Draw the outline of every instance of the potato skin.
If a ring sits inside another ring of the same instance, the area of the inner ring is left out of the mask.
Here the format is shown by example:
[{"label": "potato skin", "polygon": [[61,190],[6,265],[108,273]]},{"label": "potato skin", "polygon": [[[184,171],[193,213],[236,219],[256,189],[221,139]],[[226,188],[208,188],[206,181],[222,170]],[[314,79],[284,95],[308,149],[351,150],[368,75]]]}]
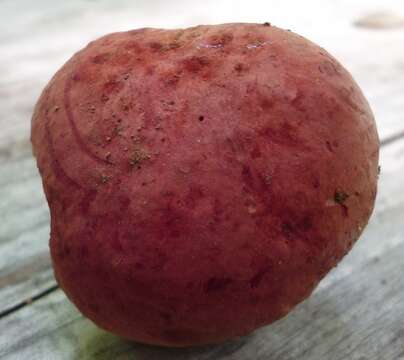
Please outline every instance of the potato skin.
[{"label": "potato skin", "polygon": [[36,106],[32,123],[32,143],[51,213],[51,232],[50,245],[55,275],[61,287],[81,312],[103,328],[127,338],[146,343],[170,346],[184,346],[218,342],[247,333],[282,317],[310,294],[318,283],[341,259],[356,241],[371,215],[376,194],[379,142],[374,120],[368,104],[350,74],[326,51],[298,35],[275,27],[257,24],[225,24],[213,26],[199,26],[183,30],[142,29],[103,36],[77,53],[57,72],[43,92]]}]

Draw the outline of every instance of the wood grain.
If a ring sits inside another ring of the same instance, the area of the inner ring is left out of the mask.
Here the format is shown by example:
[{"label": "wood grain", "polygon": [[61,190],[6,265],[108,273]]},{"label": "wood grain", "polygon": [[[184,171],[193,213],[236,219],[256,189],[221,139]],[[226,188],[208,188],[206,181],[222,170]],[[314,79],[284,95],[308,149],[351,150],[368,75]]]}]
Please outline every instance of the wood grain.
[{"label": "wood grain", "polygon": [[[356,359],[381,360],[404,359],[404,337],[402,291],[404,287],[404,263],[401,256],[404,251],[404,241],[383,252],[383,256],[374,256],[355,268],[355,271],[342,274],[326,287],[321,287],[305,302],[300,305],[287,317],[271,326],[260,329],[250,336],[219,345],[182,350],[158,348],[131,343],[107,333],[97,328],[88,320],[79,315],[60,290],[5,318],[0,321],[0,327],[7,330],[6,336],[0,338],[0,356],[5,359],[187,359],[224,359],[228,360],[263,359],[291,360],[296,359]],[[399,210],[404,211],[404,203]]]},{"label": "wood grain", "polygon": [[404,265],[402,258],[404,247],[402,216],[404,212],[404,196],[397,178],[404,178],[404,140],[383,149],[381,162],[383,166],[380,182],[380,192],[375,213],[363,236],[351,252],[334,271],[323,280],[311,298],[302,304],[287,317],[274,325],[261,329],[251,336],[218,346],[181,350],[155,348],[127,342],[97,328],[89,321],[81,316],[60,290],[38,300],[20,310],[0,319],[0,329],[8,329],[0,339],[0,357],[7,359],[94,359],[244,359],[404,359],[404,305],[403,299],[404,280],[402,276]]},{"label": "wood grain", "polygon": [[[8,359],[84,359],[89,358],[111,359],[356,359],[404,359],[403,301],[404,287],[399,275],[403,270],[400,254],[403,250],[404,228],[402,224],[404,211],[404,193],[401,188],[404,177],[404,46],[404,30],[378,30],[354,26],[363,18],[380,10],[379,0],[338,1],[308,0],[302,3],[291,0],[264,2],[253,0],[248,2],[207,0],[200,2],[178,0],[174,3],[161,0],[71,1],[58,4],[50,0],[3,0],[0,5],[0,111],[0,223],[0,355]],[[126,30],[143,26],[166,27],[182,27],[200,23],[218,23],[232,21],[271,22],[276,25],[298,32],[323,46],[333,54],[349,69],[364,91],[375,113],[382,142],[385,146],[382,151],[382,171],[375,213],[361,240],[336,270],[321,283],[314,296],[284,320],[249,337],[220,346],[181,351],[165,350],[133,345],[103,332],[79,315],[59,290],[40,298],[55,286],[48,249],[49,214],[29,142],[30,118],[35,102],[43,87],[55,71],[76,51],[92,39],[108,32]],[[404,13],[404,3],[394,0],[384,0],[383,9],[398,16]],[[30,305],[30,299],[40,297]]]}]

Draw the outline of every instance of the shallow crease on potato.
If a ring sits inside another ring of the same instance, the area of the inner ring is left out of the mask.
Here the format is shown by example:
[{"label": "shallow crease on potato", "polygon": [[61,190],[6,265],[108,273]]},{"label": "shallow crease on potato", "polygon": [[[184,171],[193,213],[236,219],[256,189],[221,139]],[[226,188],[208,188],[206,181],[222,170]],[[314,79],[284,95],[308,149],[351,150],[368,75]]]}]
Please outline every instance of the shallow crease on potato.
[{"label": "shallow crease on potato", "polygon": [[103,328],[127,338],[150,344],[181,346],[218,342],[244,334],[283,317],[297,304],[308,297],[318,283],[350,249],[364,228],[372,211],[376,192],[379,142],[372,113],[360,90],[348,72],[326,51],[300,36],[265,23],[200,26],[179,30],[143,29],[111,34],[94,41],[73,56],[55,75],[44,90],[36,106],[32,122],[32,143],[51,213],[51,251],[56,278],[62,289],[82,313]]}]

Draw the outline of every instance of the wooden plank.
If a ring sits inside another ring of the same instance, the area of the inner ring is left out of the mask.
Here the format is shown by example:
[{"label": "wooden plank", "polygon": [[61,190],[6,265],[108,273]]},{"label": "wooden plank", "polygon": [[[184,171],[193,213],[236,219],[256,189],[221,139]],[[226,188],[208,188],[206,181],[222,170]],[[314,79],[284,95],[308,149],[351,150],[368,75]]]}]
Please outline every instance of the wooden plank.
[{"label": "wooden plank", "polygon": [[30,155],[30,144],[26,141],[6,149],[0,147],[0,165],[3,171],[0,181],[0,221],[2,225],[0,229],[0,313],[9,309],[54,285],[55,281],[50,266],[50,260],[47,242],[49,231],[49,215],[35,164]]},{"label": "wooden plank", "polygon": [[83,318],[68,301],[60,290],[40,299],[18,311],[0,319],[0,329],[8,329],[0,339],[0,355],[7,359],[19,359],[29,357],[33,359],[72,359],[76,358],[125,359],[168,359],[172,358],[195,359],[269,359],[333,359],[360,358],[358,354],[368,359],[404,359],[404,304],[401,300],[404,293],[402,254],[404,250],[404,231],[402,220],[404,209],[404,195],[397,179],[404,178],[404,140],[383,149],[381,161],[383,165],[376,211],[367,229],[353,250],[332,273],[324,279],[312,297],[296,309],[290,316],[274,325],[258,331],[252,336],[218,346],[181,351],[160,349],[132,344],[98,329],[89,321]]},{"label": "wooden plank", "polygon": [[[401,258],[404,251],[404,240],[379,256],[372,257],[351,272],[347,272],[326,287],[319,288],[314,294],[287,317],[271,326],[260,329],[250,336],[226,343],[221,345],[182,350],[156,348],[128,342],[98,329],[88,320],[79,315],[60,290],[7,317],[0,320],[0,327],[8,330],[0,340],[0,356],[5,359],[149,359],[224,359],[228,360],[263,359],[291,360],[296,359],[364,359],[373,360],[404,359],[404,304],[402,300],[404,285],[404,263]],[[390,224],[402,235],[401,220]],[[399,210],[404,212],[404,203],[401,202]]]},{"label": "wooden plank", "polygon": [[[253,0],[243,6],[231,0],[223,0],[218,4],[216,0],[208,0],[190,5],[187,0],[177,0],[176,6],[164,1],[154,2],[138,1],[135,8],[131,0],[89,2],[80,0],[65,2],[56,6],[52,0],[42,0],[34,3],[28,0],[13,1],[5,0],[2,5],[0,28],[1,33],[0,42],[0,67],[2,74],[0,81],[0,108],[5,116],[0,119],[0,143],[8,143],[15,138],[25,139],[29,131],[29,120],[36,100],[42,88],[57,69],[75,52],[91,40],[108,32],[121,31],[144,26],[167,27],[182,27],[200,23],[217,23],[233,21],[271,21],[276,25],[293,30],[319,43],[336,56],[353,74],[366,93],[378,119],[381,137],[385,138],[404,130],[402,115],[404,106],[399,96],[404,92],[403,49],[404,32],[385,29],[379,30],[355,25],[369,12],[379,8],[379,0],[360,0],[353,3],[349,0],[331,1],[315,0],[300,2],[292,0],[276,1],[276,5],[270,7],[267,3]],[[404,3],[394,0],[385,0],[382,5],[393,13],[403,12]]]},{"label": "wooden plank", "polygon": [[[393,138],[403,137],[404,125],[402,118],[404,103],[401,98],[404,92],[403,31],[392,30],[376,31],[367,27],[358,28],[354,24],[379,6],[378,0],[362,0],[354,2],[349,0],[331,1],[311,0],[299,3],[292,0],[278,1],[270,9],[267,3],[252,0],[245,5],[229,0],[217,1],[209,0],[189,6],[186,0],[178,0],[175,7],[169,2],[138,2],[135,9],[132,1],[126,0],[92,2],[75,0],[56,5],[50,0],[41,0],[36,2],[4,0],[0,13],[0,70],[0,108],[3,115],[0,119],[0,165],[1,169],[0,190],[0,314],[54,286],[48,251],[49,215],[34,162],[30,154],[29,131],[32,109],[40,91],[53,73],[71,54],[92,39],[107,32],[146,26],[169,27],[188,26],[194,23],[216,23],[232,21],[270,21],[279,26],[292,29],[321,44],[336,56],[352,73],[362,87],[374,109],[382,139],[387,143]],[[404,199],[398,179],[404,178],[403,162],[404,146],[400,142],[387,146],[382,153],[382,172],[376,213],[362,239],[340,267],[322,282],[318,291],[323,291],[350,274],[373,258],[400,246],[403,236],[400,226],[400,213]],[[404,3],[393,0],[385,0],[383,6],[394,13],[404,12]],[[66,354],[75,354],[69,342],[58,345],[55,357],[60,356],[60,346]],[[237,343],[215,354],[231,359],[230,353],[241,344]],[[118,354],[126,348],[120,340],[118,345],[106,350],[106,354]],[[38,356],[42,356],[48,345],[52,351],[51,338],[46,345],[35,345]],[[32,358],[28,352],[15,355],[19,358]],[[49,315],[51,320],[57,322],[66,319]],[[192,358],[206,358],[203,352],[198,355],[192,354]],[[160,358],[152,352],[147,358]],[[69,306],[59,294],[63,306]],[[112,341],[109,335],[102,342]],[[3,327],[0,320],[0,339]],[[15,315],[9,315],[3,319],[11,319]],[[138,358],[146,358],[141,352]],[[378,337],[368,336],[371,340]]]},{"label": "wooden plank", "polygon": [[29,143],[25,141],[7,149],[0,147],[0,166],[2,170],[2,175],[0,179],[0,217],[0,267],[0,314],[9,309],[54,285],[55,281],[51,269],[48,245],[49,231],[49,212],[46,204],[36,166],[32,158]]},{"label": "wooden plank", "polygon": [[[20,158],[16,156],[1,164],[4,170],[6,181],[0,188],[0,198],[7,200],[0,203],[0,220],[2,224],[0,228],[0,290],[0,314],[5,311],[53,286],[54,282],[48,248],[49,226],[49,216],[39,178],[36,174],[36,168],[33,160],[29,157]],[[367,240],[359,242],[352,254],[351,266],[383,251],[390,246],[394,245],[400,240],[391,235],[390,220],[398,216],[394,209],[404,201],[404,194],[401,190],[402,185],[397,179],[404,178],[404,150],[403,141],[383,148],[381,155],[382,172],[379,184],[379,192],[376,205],[376,210],[369,226],[366,230],[364,236]],[[18,182],[11,181],[11,176],[17,172],[22,176]],[[375,236],[366,237],[368,233],[375,233],[385,240],[382,242]],[[327,278],[322,284],[326,284],[332,278]]]},{"label": "wooden plank", "polygon": [[[62,10],[49,6],[46,11],[36,13],[24,12],[21,19],[13,17],[13,4],[9,3],[10,19],[18,23],[30,23],[34,29],[31,36],[24,36],[29,27],[8,27],[3,29],[8,36],[1,39],[0,47],[6,55],[0,59],[0,67],[6,69],[5,76],[0,79],[0,90],[4,96],[0,97],[0,108],[11,117],[1,118],[2,131],[0,135],[0,162],[2,166],[0,216],[3,225],[0,231],[0,248],[5,255],[0,260],[0,313],[53,285],[47,246],[48,231],[48,214],[34,162],[30,156],[29,129],[29,120],[33,105],[40,89],[65,58],[91,38],[104,32],[123,28],[127,25],[120,16],[125,12],[130,3],[123,1],[107,28],[96,27],[84,36],[81,30],[87,20],[86,5],[78,1],[70,3]],[[383,73],[368,77],[369,70],[378,62],[396,61],[401,53],[401,47],[395,45],[400,38],[391,33],[387,35],[390,45],[387,50],[365,57],[349,56],[356,53],[352,47],[358,43],[360,35],[365,37],[365,43],[360,42],[362,46],[373,50],[376,41],[380,41],[380,37],[370,36],[370,32],[361,33],[354,29],[349,23],[338,27],[327,27],[325,32],[319,31],[324,22],[322,15],[328,15],[330,10],[336,11],[336,18],[339,23],[346,18],[342,12],[335,9],[319,7],[321,21],[314,27],[308,24],[308,18],[302,17],[291,19],[297,30],[322,43],[342,58],[364,85],[365,91],[371,94],[374,89],[374,98],[375,109],[383,113],[388,120],[379,124],[380,131],[388,137],[392,132],[397,135],[395,124],[403,124],[399,119],[387,116],[388,108],[393,108],[392,114],[402,114],[400,109],[390,106],[387,97],[393,101],[398,97],[393,95],[401,92],[404,82],[401,78],[404,74],[393,66],[377,67]],[[52,17],[60,26],[52,29],[52,46],[42,41],[50,35],[48,29],[38,26],[46,15]],[[284,26],[281,14],[287,8],[282,6],[271,15]],[[108,8],[107,4],[95,6],[94,11],[101,17]],[[211,18],[211,22],[231,21],[225,17]],[[162,20],[161,26],[174,26],[166,20]],[[353,40],[348,45],[343,39],[349,35]],[[145,25],[148,21],[146,16],[141,21],[137,26]],[[73,31],[66,42],[66,30]],[[186,25],[189,19],[176,20]],[[354,9],[355,14],[363,10],[359,7]],[[65,18],[68,11],[76,14]],[[79,24],[76,28],[71,26],[75,21]],[[388,81],[379,81],[383,77],[387,77]],[[376,88],[376,82],[383,85]],[[29,276],[31,272],[35,273],[34,277]],[[402,101],[396,104],[402,107]],[[306,5],[314,6],[315,2]],[[369,60],[374,63],[363,63]],[[259,16],[254,12],[251,16]],[[120,23],[116,23],[119,15]],[[54,43],[60,44],[54,47]]]}]

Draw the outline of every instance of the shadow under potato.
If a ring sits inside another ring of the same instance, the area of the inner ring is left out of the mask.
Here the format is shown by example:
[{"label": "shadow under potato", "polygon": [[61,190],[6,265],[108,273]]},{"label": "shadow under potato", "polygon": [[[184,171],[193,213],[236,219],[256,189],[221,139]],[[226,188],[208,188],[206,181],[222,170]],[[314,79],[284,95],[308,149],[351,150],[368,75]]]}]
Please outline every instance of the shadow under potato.
[{"label": "shadow under potato", "polygon": [[206,359],[218,359],[232,354],[236,352],[249,342],[255,333],[219,344],[189,347],[183,348],[175,348],[154,346],[137,343],[121,338],[115,336],[104,331],[98,329],[86,340],[86,351],[80,354],[80,358],[85,360],[96,359],[121,359],[150,360],[185,360],[196,359],[201,360]]},{"label": "shadow under potato", "polygon": [[[342,338],[353,336],[352,332],[355,327],[352,322],[356,322],[357,316],[346,317],[346,306],[350,306],[349,301],[337,298],[335,292],[346,286],[339,287],[332,287],[327,291],[317,291],[308,299],[299,305],[289,315],[270,325],[259,329],[249,335],[220,344],[181,348],[174,348],[153,346],[136,343],[120,338],[101,330],[97,329],[86,339],[85,351],[80,354],[80,359],[88,360],[93,359],[167,360],[205,360],[224,359],[261,360],[320,359],[333,345],[337,345]],[[353,296],[354,302],[359,300]],[[355,293],[360,297],[360,292]]]}]

